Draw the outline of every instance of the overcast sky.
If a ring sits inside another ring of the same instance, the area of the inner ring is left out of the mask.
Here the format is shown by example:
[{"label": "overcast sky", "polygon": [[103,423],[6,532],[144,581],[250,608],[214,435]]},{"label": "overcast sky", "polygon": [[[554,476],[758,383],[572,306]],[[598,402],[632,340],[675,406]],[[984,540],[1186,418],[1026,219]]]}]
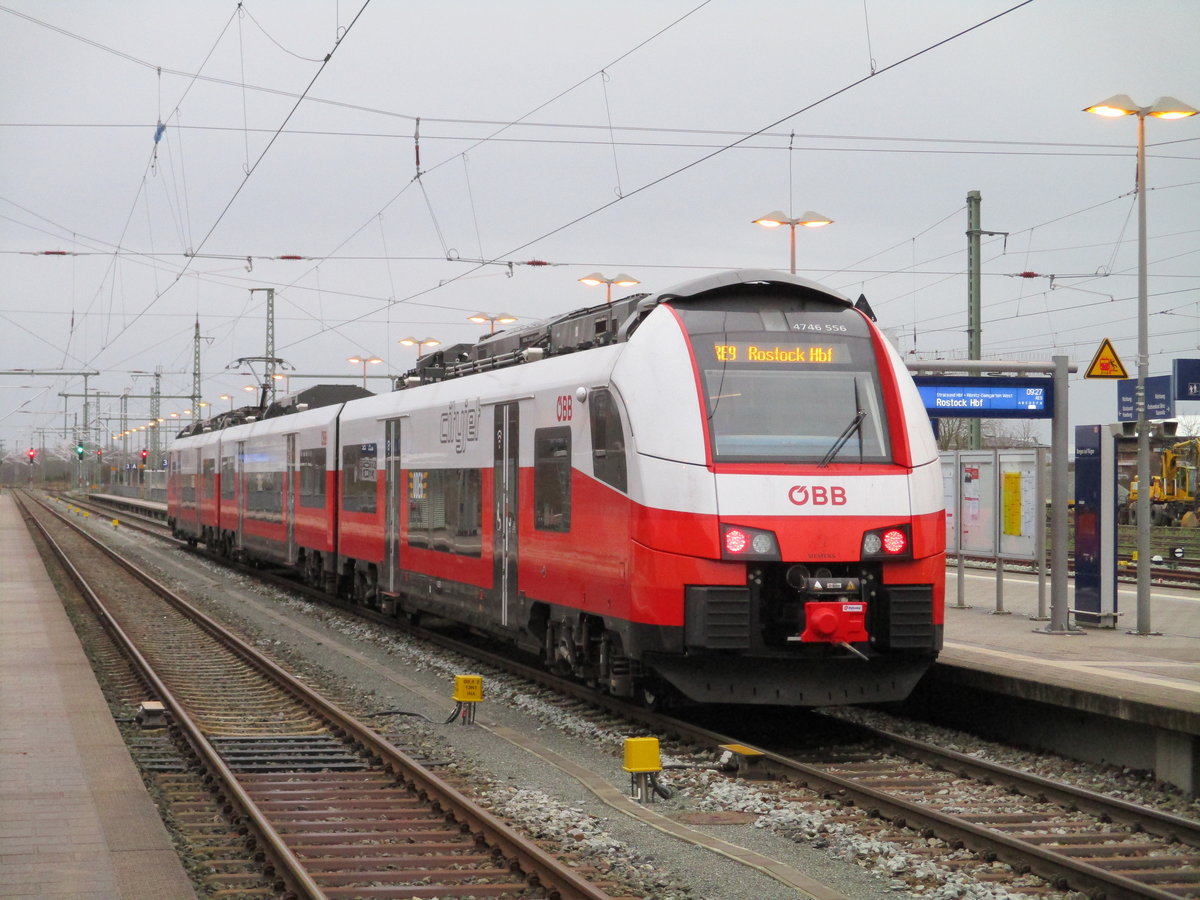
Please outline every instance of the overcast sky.
[{"label": "overcast sky", "polygon": [[[237,4],[0,0],[0,369],[99,371],[87,386],[107,394],[149,394],[153,381],[134,374],[160,370],[163,395],[190,395],[195,322],[200,322],[203,399],[219,409],[255,379],[234,360],[265,355],[265,291],[275,288],[276,355],[288,362],[293,389],[314,383],[305,376],[362,374],[346,357],[365,352],[385,359],[370,374],[411,368],[416,354],[400,338],[473,339],[480,331],[468,315],[505,312],[532,321],[604,300],[603,288],[586,288],[577,279],[594,271],[630,274],[652,291],[713,270],[742,267],[788,268],[787,230],[766,231],[750,221],[776,208],[797,215],[814,209],[835,221],[825,229],[797,233],[798,272],[856,297],[863,292],[905,356],[961,358],[966,348],[966,194],[981,191],[984,238],[983,354],[990,359],[1045,360],[1064,353],[1085,370],[1103,337],[1110,338],[1130,374],[1136,370],[1136,120],[1092,117],[1081,108],[1121,92],[1148,106],[1162,94],[1200,107],[1200,4],[1194,0],[700,0],[401,3],[400,0],[252,0]],[[1170,372],[1171,360],[1200,357],[1200,118],[1147,122],[1151,375]],[[42,443],[35,429],[62,428],[65,393],[82,393],[84,379],[74,376],[0,376],[0,439],[9,453]],[[1117,418],[1114,383],[1071,380],[1072,425]],[[113,432],[118,402],[102,399],[96,436]],[[128,403],[133,425],[149,416],[148,400]],[[163,399],[162,415],[185,410],[187,400]],[[68,425],[79,422],[82,401],[67,400]],[[1200,404],[1180,404],[1180,414],[1200,413]]]}]

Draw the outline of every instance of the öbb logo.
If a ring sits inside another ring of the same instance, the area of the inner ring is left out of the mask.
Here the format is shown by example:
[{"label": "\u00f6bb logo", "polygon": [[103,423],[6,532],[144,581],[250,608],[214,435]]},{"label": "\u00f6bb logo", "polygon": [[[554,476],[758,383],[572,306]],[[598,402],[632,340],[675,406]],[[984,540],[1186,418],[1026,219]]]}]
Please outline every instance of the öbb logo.
[{"label": "\u00f6bb logo", "polygon": [[798,506],[810,505],[815,506],[822,506],[829,505],[839,506],[847,504],[847,497],[845,488],[840,486],[806,485],[795,485],[788,491],[788,497],[791,503]]}]

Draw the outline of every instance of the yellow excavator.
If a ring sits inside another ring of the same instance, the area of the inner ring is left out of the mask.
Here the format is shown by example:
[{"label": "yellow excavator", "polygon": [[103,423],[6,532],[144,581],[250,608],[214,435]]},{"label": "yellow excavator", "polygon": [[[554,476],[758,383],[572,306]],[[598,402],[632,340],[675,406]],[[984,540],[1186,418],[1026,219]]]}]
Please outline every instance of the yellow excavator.
[{"label": "yellow excavator", "polygon": [[[1150,493],[1151,525],[1178,526],[1187,512],[1194,510],[1197,502],[1198,470],[1200,463],[1200,437],[1193,437],[1162,449],[1160,455],[1160,472],[1151,476]],[[1136,476],[1130,486],[1122,518],[1132,524],[1136,522],[1136,504],[1139,488]]]}]

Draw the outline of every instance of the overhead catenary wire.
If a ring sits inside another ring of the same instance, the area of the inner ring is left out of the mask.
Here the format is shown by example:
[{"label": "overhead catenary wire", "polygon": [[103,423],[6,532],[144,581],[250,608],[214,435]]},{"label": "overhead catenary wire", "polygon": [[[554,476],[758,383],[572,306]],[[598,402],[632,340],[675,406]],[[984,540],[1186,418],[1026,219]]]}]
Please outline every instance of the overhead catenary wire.
[{"label": "overhead catenary wire", "polygon": [[[305,90],[296,101],[254,162],[249,168],[229,199],[219,213],[208,230],[196,246],[197,252],[207,243],[227,214],[253,174],[274,145],[287,122],[293,117],[308,91],[324,71],[333,55],[370,4],[371,0],[365,0],[358,12],[321,63],[317,71],[310,80]],[[171,283],[162,292],[157,292],[153,299],[122,328],[120,333],[124,333],[134,324],[151,308],[179,281],[190,267],[194,257],[193,253],[184,263]]]},{"label": "overhead catenary wire", "polygon": [[[650,180],[622,196],[606,202],[496,256],[495,260],[511,257],[537,243],[589,219],[613,206],[698,166],[792,119],[852,90],[871,78],[896,69],[945,45],[1004,17],[1030,4],[1034,0],[1021,0],[1021,2],[931,44],[881,69],[877,73],[857,79],[790,113],[715,150]],[[479,266],[429,287],[416,291],[396,302],[407,302],[443,288],[447,285],[461,280],[491,261],[484,260]],[[324,332],[318,332],[292,342],[289,346],[296,346]],[[344,326],[361,320],[372,312],[344,321]]]},{"label": "overhead catenary wire", "polygon": [[[340,257],[336,255],[327,255],[323,256],[316,256],[308,257],[315,263],[321,260],[329,260],[339,258],[371,258],[366,256],[360,257]],[[383,298],[384,302],[389,302],[393,300],[395,296],[394,282],[389,272],[389,282],[392,288],[389,292],[387,296]],[[389,260],[393,259],[407,259],[416,257],[393,257],[385,248],[384,257]],[[197,261],[214,257],[210,254],[204,253],[202,254],[196,254]],[[433,191],[433,195],[441,199],[440,194],[436,190],[437,185],[431,185],[430,187]],[[160,254],[155,254],[155,258],[165,258]],[[255,255],[256,259],[264,259],[270,257],[262,257]],[[914,278],[915,276],[915,266],[910,266],[906,268],[914,269]],[[207,277],[207,273],[201,273],[201,277]],[[478,227],[475,232],[478,241]],[[120,251],[123,258],[126,251]],[[332,282],[333,287],[337,287],[336,282]],[[500,139],[509,139],[507,135]],[[315,271],[316,265],[309,271]],[[482,248],[479,256],[483,257]],[[213,247],[213,242],[208,245]],[[195,268],[203,268],[200,265]],[[161,239],[158,243],[162,244]],[[436,138],[430,138],[431,141]],[[887,272],[892,270],[883,270]],[[393,224],[389,222],[389,225]]]}]

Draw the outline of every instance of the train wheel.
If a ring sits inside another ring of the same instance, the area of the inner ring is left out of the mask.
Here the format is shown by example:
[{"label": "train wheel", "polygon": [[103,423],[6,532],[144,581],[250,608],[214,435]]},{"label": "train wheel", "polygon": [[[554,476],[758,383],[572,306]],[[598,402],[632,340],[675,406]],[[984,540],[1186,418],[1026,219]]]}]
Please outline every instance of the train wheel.
[{"label": "train wheel", "polygon": [[663,712],[670,708],[669,696],[670,692],[668,686],[654,679],[645,679],[638,688],[638,698],[642,705],[653,712]]}]

